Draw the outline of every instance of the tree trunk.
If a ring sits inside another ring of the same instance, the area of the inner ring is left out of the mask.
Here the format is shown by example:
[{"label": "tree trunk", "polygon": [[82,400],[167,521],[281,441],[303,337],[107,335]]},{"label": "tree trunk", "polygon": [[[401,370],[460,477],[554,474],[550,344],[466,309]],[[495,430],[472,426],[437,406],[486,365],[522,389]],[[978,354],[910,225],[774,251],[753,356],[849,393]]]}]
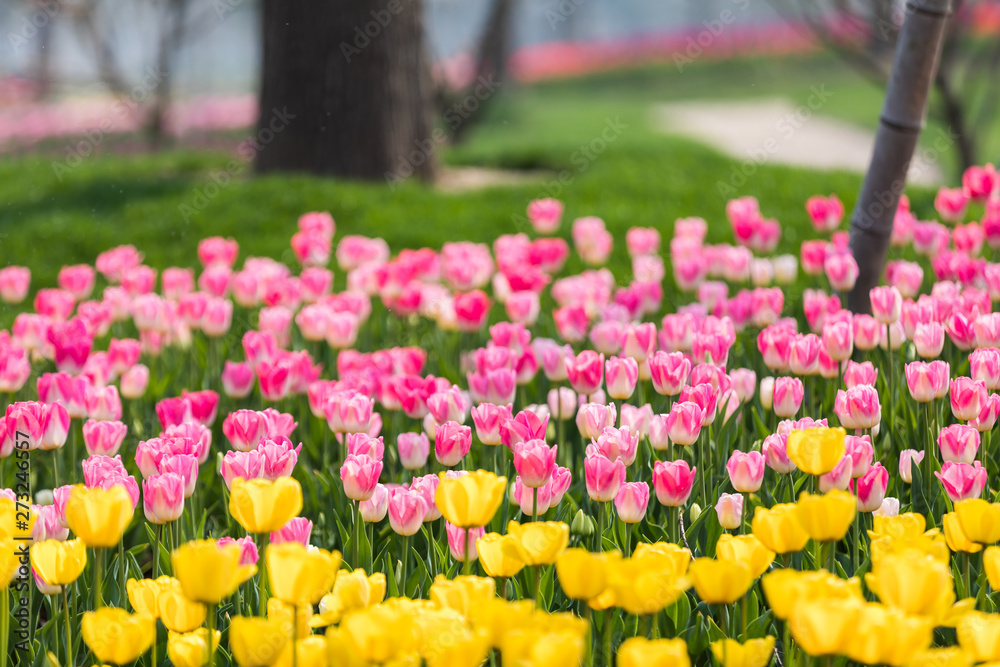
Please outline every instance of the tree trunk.
[{"label": "tree trunk", "polygon": [[907,15],[900,33],[872,157],[851,221],[850,246],[860,270],[860,275],[848,298],[848,306],[855,312],[870,312],[870,289],[878,284],[889,247],[894,218],[900,196],[905,189],[907,171],[923,126],[952,0],[910,0],[906,7]]},{"label": "tree trunk", "polygon": [[186,19],[188,0],[168,0],[165,15],[162,22],[157,57],[157,71],[159,75],[153,95],[153,102],[146,120],[146,132],[152,150],[159,150],[165,143],[165,122],[173,97],[174,70],[179,50],[185,39]]},{"label": "tree trunk", "polygon": [[[484,88],[484,81],[491,91],[494,87],[494,82],[499,85],[506,84],[507,62],[510,52],[510,37],[514,0],[494,0],[478,44],[476,69],[474,79],[462,94],[463,99],[451,106],[452,113],[445,112],[445,118],[452,130],[452,140],[456,143],[463,141],[468,130],[484,117],[485,111],[496,95],[476,95],[477,88]],[[475,111],[464,113],[463,103],[474,96],[478,102]],[[454,113],[456,109],[460,110],[458,114]],[[452,122],[461,118],[461,122]]]},{"label": "tree trunk", "polygon": [[263,59],[259,122],[254,151],[257,172],[298,171],[396,183],[413,175],[429,180],[434,176],[435,153],[444,137],[443,131],[433,130],[429,119],[431,82],[423,41],[423,3],[417,0],[263,0]]}]

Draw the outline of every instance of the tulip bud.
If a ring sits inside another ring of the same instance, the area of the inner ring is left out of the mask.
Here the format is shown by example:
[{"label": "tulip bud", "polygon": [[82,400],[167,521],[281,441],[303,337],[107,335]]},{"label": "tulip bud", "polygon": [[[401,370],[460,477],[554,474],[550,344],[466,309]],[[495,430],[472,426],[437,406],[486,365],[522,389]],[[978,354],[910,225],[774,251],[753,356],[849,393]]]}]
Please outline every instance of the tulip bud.
[{"label": "tulip bud", "polygon": [[575,514],[571,524],[571,533],[583,537],[590,537],[595,531],[595,521],[581,509]]},{"label": "tulip bud", "polygon": [[702,512],[701,506],[697,503],[692,503],[689,512],[690,519],[691,523],[696,522],[700,516]]}]

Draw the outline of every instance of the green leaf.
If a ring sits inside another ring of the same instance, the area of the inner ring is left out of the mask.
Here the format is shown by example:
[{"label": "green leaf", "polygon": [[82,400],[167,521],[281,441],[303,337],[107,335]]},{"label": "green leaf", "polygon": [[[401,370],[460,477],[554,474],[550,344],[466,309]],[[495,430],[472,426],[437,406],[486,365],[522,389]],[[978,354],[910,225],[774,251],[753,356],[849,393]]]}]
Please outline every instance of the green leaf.
[{"label": "green leaf", "polygon": [[772,617],[772,612],[768,610],[748,624],[746,634],[743,640],[762,638],[768,635],[770,629]]}]

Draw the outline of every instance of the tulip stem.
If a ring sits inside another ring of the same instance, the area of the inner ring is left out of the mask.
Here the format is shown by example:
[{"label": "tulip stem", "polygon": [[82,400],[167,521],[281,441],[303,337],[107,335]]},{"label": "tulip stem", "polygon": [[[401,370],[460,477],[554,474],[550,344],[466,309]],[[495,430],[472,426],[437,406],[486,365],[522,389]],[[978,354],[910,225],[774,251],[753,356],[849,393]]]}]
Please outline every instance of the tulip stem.
[{"label": "tulip stem", "polygon": [[160,544],[163,526],[162,524],[157,524],[156,526],[153,552],[152,575],[154,581],[159,575],[159,566]]},{"label": "tulip stem", "polygon": [[298,667],[298,652],[297,648],[298,636],[298,605],[293,605],[292,608],[293,613],[292,632],[292,667]]},{"label": "tulip stem", "polygon": [[[62,594],[65,616],[66,659],[66,666],[74,665],[72,645],[72,638],[70,611],[67,590],[67,585],[62,585]],[[153,667],[155,667],[155,641],[154,644],[154,660]],[[58,633],[54,633],[55,637]]]},{"label": "tulip stem", "polygon": [[7,667],[8,661],[8,651],[10,632],[10,610],[9,587],[4,587],[0,593],[2,597],[2,601],[0,601],[0,667]]},{"label": "tulip stem", "polygon": [[401,576],[400,583],[400,592],[403,597],[407,596],[406,586],[407,580],[408,546],[409,536],[406,535],[402,536],[400,560],[400,572]]},{"label": "tulip stem", "polygon": [[103,572],[104,550],[99,548],[95,550],[94,595],[94,608],[99,609],[104,606],[103,593]]},{"label": "tulip stem", "polygon": [[[215,667],[215,653],[214,638],[217,615],[217,610],[215,604],[209,606],[207,618],[207,622],[208,634],[207,638],[208,658],[208,667]],[[293,619],[292,623],[293,627],[293,662],[296,655],[294,640],[296,633],[298,623],[296,610],[293,608]]]},{"label": "tulip stem", "polygon": [[922,403],[922,412],[924,420],[924,425],[927,430],[927,438],[925,441],[925,455],[922,463],[923,470],[924,500],[928,509],[930,508],[931,504],[930,494],[931,490],[931,479],[933,467],[933,455],[934,433],[930,426],[929,407],[929,403]]},{"label": "tulip stem", "polygon": [[360,542],[359,532],[361,520],[359,501],[354,501],[354,520],[352,546],[352,560],[351,565],[353,569],[359,567],[359,540]]},{"label": "tulip stem", "polygon": [[129,608],[126,592],[126,585],[127,571],[124,554],[124,537],[119,542],[118,548],[119,582],[119,603],[127,612]]},{"label": "tulip stem", "polygon": [[863,514],[857,513],[853,523],[853,537],[852,566],[852,570],[855,574],[859,566],[860,554],[860,534],[859,525],[862,520]]},{"label": "tulip stem", "polygon": [[539,593],[540,585],[540,572],[541,566],[537,565],[532,567],[533,573],[533,594],[536,609],[541,609],[541,602]]},{"label": "tulip stem", "polygon": [[538,505],[537,506],[538,497],[538,488],[532,488],[532,513],[531,522],[537,521],[537,511]]},{"label": "tulip stem", "polygon": [[611,610],[606,610],[604,614],[604,667],[611,667],[612,663],[612,646],[611,627],[613,618]]},{"label": "tulip stem", "polygon": [[594,662],[593,633],[592,611],[589,605],[586,601],[579,601],[583,611],[582,615],[587,627],[584,662],[585,667],[592,667]]},{"label": "tulip stem", "polygon": [[266,555],[269,539],[269,533],[260,533],[260,539],[261,543],[260,556],[258,560],[259,565],[258,580],[258,615],[262,617],[266,617],[267,603],[267,560]]},{"label": "tulip stem", "polygon": [[603,540],[605,503],[599,501],[598,506],[598,524],[596,536],[597,538],[597,552],[603,552]]},{"label": "tulip stem", "polygon": [[463,553],[463,575],[469,575],[471,572],[471,566],[470,551],[471,553],[470,537],[471,537],[469,528],[464,528]]}]

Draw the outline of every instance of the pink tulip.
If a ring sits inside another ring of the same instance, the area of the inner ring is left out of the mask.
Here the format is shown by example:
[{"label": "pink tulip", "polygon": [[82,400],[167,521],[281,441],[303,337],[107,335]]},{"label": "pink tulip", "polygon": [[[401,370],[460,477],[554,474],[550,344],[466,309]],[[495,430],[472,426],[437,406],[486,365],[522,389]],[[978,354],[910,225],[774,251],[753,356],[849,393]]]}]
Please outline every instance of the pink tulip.
[{"label": "pink tulip", "polygon": [[762,355],[765,366],[773,370],[783,370],[789,367],[790,362],[791,348],[795,332],[783,326],[772,325],[765,328],[758,334],[757,341],[758,350]]},{"label": "pink tulip", "polygon": [[870,429],[879,424],[881,419],[879,398],[877,390],[873,387],[866,385],[860,385],[845,391],[839,389],[835,400],[834,411],[844,428],[849,429]]},{"label": "pink tulip", "polygon": [[653,484],[657,499],[663,505],[669,507],[680,507],[687,503],[692,491],[697,468],[690,468],[687,462],[682,460],[668,462],[658,461],[654,464],[653,477]]},{"label": "pink tulip", "polygon": [[440,425],[435,432],[435,456],[439,463],[447,467],[452,467],[456,465],[469,453],[471,446],[471,427],[461,425],[455,422],[451,421]]},{"label": "pink tulip", "polygon": [[583,403],[579,408],[576,418],[576,424],[583,438],[592,440],[597,439],[606,428],[614,425],[617,421],[615,405],[603,405],[596,403]]},{"label": "pink tulip", "polygon": [[640,363],[648,359],[655,349],[657,338],[656,326],[649,322],[638,324],[628,324],[623,328],[620,341],[622,356],[630,358]]},{"label": "pink tulip", "polygon": [[393,531],[400,535],[411,536],[420,530],[428,511],[428,504],[423,496],[418,492],[401,488],[395,488],[390,492],[388,502],[388,512],[390,525]]},{"label": "pink tulip", "polygon": [[731,455],[726,465],[730,481],[736,491],[743,493],[752,493],[760,489],[763,478],[765,463],[765,456],[758,451],[742,452],[736,449]]},{"label": "pink tulip", "polygon": [[994,391],[1000,388],[1000,350],[993,348],[982,348],[971,352],[969,356],[971,378],[977,381],[983,381],[988,390]]},{"label": "pink tulip", "polygon": [[221,375],[221,380],[225,394],[231,398],[242,398],[248,395],[252,391],[254,380],[253,370],[248,363],[244,363],[234,362],[227,360]]},{"label": "pink tulip", "polygon": [[588,453],[592,448],[611,460],[621,458],[626,466],[631,465],[634,461],[638,452],[639,435],[631,433],[628,427],[617,428],[613,427],[606,427],[596,441],[587,447]]},{"label": "pink tulip", "polygon": [[347,455],[340,471],[345,494],[349,498],[356,501],[368,500],[374,493],[382,468],[382,461],[377,461],[366,455]]},{"label": "pink tulip", "polygon": [[942,361],[927,362],[912,362],[906,365],[904,369],[908,388],[912,398],[918,402],[925,403],[940,397],[948,391],[950,370],[948,364]]},{"label": "pink tulip", "polygon": [[66,290],[46,288],[39,290],[36,294],[34,301],[35,312],[58,322],[66,321],[70,316],[75,305],[76,298]]},{"label": "pink tulip", "polygon": [[608,394],[611,398],[621,400],[630,398],[635,389],[638,380],[639,372],[638,364],[634,359],[626,357],[621,358],[613,356],[605,362],[606,381]]},{"label": "pink tulip", "polygon": [[121,396],[127,399],[132,400],[142,398],[145,394],[150,378],[150,371],[148,367],[143,364],[136,363],[130,368],[123,372],[120,378]]},{"label": "pink tulip", "polygon": [[35,522],[32,533],[32,537],[35,543],[41,542],[50,539],[55,539],[61,541],[68,539],[69,533],[69,529],[62,524],[58,508],[54,505],[36,505],[31,508],[35,518]]},{"label": "pink tulip", "polygon": [[512,419],[510,406],[484,402],[475,407],[471,411],[473,421],[476,428],[477,436],[482,443],[488,445],[501,445],[504,425]]},{"label": "pink tulip", "polygon": [[797,468],[795,464],[791,462],[787,455],[787,434],[782,434],[778,433],[767,436],[762,445],[762,450],[767,466],[774,470],[780,474],[787,474],[796,470]]},{"label": "pink tulip", "polygon": [[649,403],[642,406],[635,406],[628,404],[622,404],[621,409],[620,426],[624,427],[628,427],[631,432],[639,434],[640,437],[648,437],[653,416],[652,409]]},{"label": "pink tulip", "polygon": [[857,486],[858,512],[874,512],[880,508],[884,500],[888,482],[888,471],[879,463],[874,463],[865,475],[857,479]]},{"label": "pink tulip", "polygon": [[848,389],[862,385],[874,386],[878,376],[878,369],[870,362],[857,363],[849,360],[843,374],[844,384]]},{"label": "pink tulip", "polygon": [[604,366],[604,356],[590,350],[585,350],[574,358],[566,360],[567,379],[577,393],[592,394],[600,388],[603,382]]},{"label": "pink tulip", "polygon": [[529,202],[527,210],[527,216],[536,232],[540,234],[552,234],[558,229],[564,208],[563,204],[559,200],[551,198],[544,198]]},{"label": "pink tulip", "polygon": [[933,359],[938,357],[943,350],[945,333],[942,325],[937,322],[931,322],[929,323],[916,325],[913,338],[917,353],[921,357],[927,359]]},{"label": "pink tulip", "polygon": [[142,484],[144,513],[147,520],[151,523],[161,525],[177,520],[183,514],[184,504],[184,480],[180,475],[170,472],[153,475],[145,479]]},{"label": "pink tulip", "polygon": [[577,218],[573,223],[571,233],[576,251],[585,263],[592,266],[598,266],[606,262],[613,245],[613,237],[606,229],[604,221],[596,217]]},{"label": "pink tulip", "polygon": [[717,413],[718,407],[719,390],[707,383],[702,383],[697,385],[683,387],[679,395],[678,403],[693,402],[701,408],[703,412],[702,417],[702,426],[711,425],[714,421]]},{"label": "pink tulip", "polygon": [[301,442],[297,447],[293,446],[290,440],[282,437],[275,440],[265,440],[258,446],[257,450],[260,455],[262,467],[260,477],[273,482],[280,477],[290,477],[298,460],[302,446]]},{"label": "pink tulip", "polygon": [[807,334],[803,335],[795,335],[791,340],[788,367],[791,372],[798,376],[814,375],[818,372],[819,356],[822,346],[820,338],[814,334]]},{"label": "pink tulip", "polygon": [[883,325],[879,324],[875,318],[869,315],[863,314],[855,314],[852,321],[854,340],[854,347],[863,351],[869,351],[875,349],[879,344],[884,331]]},{"label": "pink tulip", "polygon": [[716,511],[720,525],[725,529],[738,529],[742,523],[743,505],[744,498],[740,493],[734,494],[722,493],[715,506]]},{"label": "pink tulip", "polygon": [[324,409],[329,428],[336,433],[349,433],[366,432],[371,422],[374,399],[370,398],[359,392],[351,390],[334,392],[329,397]]},{"label": "pink tulip", "polygon": [[952,380],[950,386],[950,399],[952,411],[957,420],[968,421],[976,419],[979,415],[987,401],[988,395],[985,383],[981,381],[975,381],[968,377],[959,377]]},{"label": "pink tulip", "polygon": [[423,433],[404,432],[397,435],[397,449],[400,462],[403,467],[408,470],[418,470],[425,466],[429,455],[429,440],[427,435]]},{"label": "pink tulip", "polygon": [[966,169],[962,179],[964,196],[971,199],[980,200],[986,200],[996,193],[1000,180],[992,163],[984,166],[972,166]]},{"label": "pink tulip", "polygon": [[384,454],[384,443],[382,437],[373,437],[365,433],[355,433],[345,435],[347,453],[357,455],[364,454],[378,461],[382,461]]},{"label": "pink tulip", "polygon": [[794,416],[800,408],[804,395],[804,387],[802,381],[798,378],[784,376],[775,379],[773,394],[773,411],[777,416],[785,418]]},{"label": "pink tulip", "polygon": [[499,368],[482,372],[467,373],[470,394],[474,402],[481,403],[486,402],[501,405],[512,403],[516,390],[516,372],[510,368]]},{"label": "pink tulip", "polygon": [[960,221],[964,216],[969,201],[962,188],[949,189],[941,186],[935,198],[934,205],[936,210],[945,221],[952,222]]},{"label": "pink tulip", "polygon": [[47,406],[43,403],[30,401],[11,403],[7,407],[5,416],[6,428],[6,433],[12,435],[17,434],[16,440],[19,444],[26,439],[28,443],[28,449],[33,450],[41,447],[45,419],[47,414]]},{"label": "pink tulip", "polygon": [[687,446],[695,444],[699,437],[704,417],[704,411],[695,402],[684,402],[674,403],[671,407],[670,413],[664,416],[664,424],[670,441],[676,445]]},{"label": "pink tulip", "polygon": [[512,450],[516,444],[533,439],[545,439],[549,418],[547,414],[536,413],[530,410],[523,410],[512,419],[508,419],[501,428],[501,443]]},{"label": "pink tulip", "polygon": [[558,387],[550,390],[547,397],[547,402],[550,413],[556,420],[565,420],[574,418],[577,407],[577,394],[571,389],[567,387]]},{"label": "pink tulip", "polygon": [[982,467],[979,461],[974,461],[972,465],[965,463],[946,462],[941,465],[941,472],[934,472],[935,476],[940,480],[948,497],[954,502],[981,497],[988,480],[988,475],[986,469]]},{"label": "pink tulip", "polygon": [[223,433],[229,441],[231,446],[238,451],[249,451],[257,448],[261,441],[267,434],[269,425],[267,417],[263,413],[250,410],[239,410],[228,415],[223,422]]},{"label": "pink tulip", "polygon": [[854,286],[859,274],[859,268],[853,256],[845,252],[839,252],[828,255],[824,262],[824,270],[833,290],[840,292],[849,292]]},{"label": "pink tulip", "polygon": [[88,383],[84,377],[76,377],[64,372],[46,373],[39,376],[36,385],[39,400],[44,403],[51,403],[60,402],[65,406],[71,418],[81,419],[86,417],[86,390]]},{"label": "pink tulip", "polygon": [[44,406],[40,423],[41,429],[41,436],[39,442],[39,448],[43,450],[59,449],[65,444],[70,424],[70,416],[60,402]]},{"label": "pink tulip", "polygon": [[854,347],[854,337],[852,327],[849,321],[840,320],[835,322],[827,322],[822,328],[822,341],[826,352],[833,361],[844,361],[851,357]]},{"label": "pink tulip", "polygon": [[681,389],[686,383],[691,370],[691,362],[680,352],[670,353],[659,351],[650,356],[648,360],[651,380],[655,391],[661,395],[675,396],[680,393]]},{"label": "pink tulip", "polygon": [[310,541],[313,524],[309,519],[300,516],[291,518],[281,529],[270,534],[270,543],[277,544],[289,542],[296,542],[308,547]]},{"label": "pink tulip", "polygon": [[237,477],[245,479],[256,479],[261,477],[262,467],[262,458],[260,452],[253,450],[248,452],[234,451],[227,452],[223,458],[221,473],[227,488],[231,488],[232,483]]},{"label": "pink tulip", "polygon": [[960,424],[954,424],[940,429],[937,440],[943,461],[971,464],[975,460],[980,444],[980,432],[971,426]]},{"label": "pink tulip", "polygon": [[82,432],[85,446],[89,455],[116,456],[123,442],[128,429],[124,423],[116,421],[99,421],[87,420],[82,427]]},{"label": "pink tulip", "polygon": [[198,461],[196,457],[191,455],[165,455],[158,461],[157,470],[158,474],[169,473],[178,474],[184,481],[184,497],[190,497],[194,492],[196,487],[198,474]]},{"label": "pink tulip", "polygon": [[828,197],[818,195],[810,197],[806,203],[806,208],[814,228],[820,233],[833,231],[839,226],[844,213],[844,208],[838,197],[833,194]]},{"label": "pink tulip", "polygon": [[585,472],[585,480],[588,494],[591,499],[600,502],[610,502],[615,498],[626,476],[625,464],[620,458],[616,458],[612,461],[598,451],[588,452],[584,462]]},{"label": "pink tulip", "polygon": [[373,494],[370,498],[359,503],[359,511],[363,520],[369,523],[379,522],[385,518],[388,507],[389,492],[387,487],[382,484],[378,484]]},{"label": "pink tulip", "polygon": [[469,408],[468,401],[458,387],[454,385],[448,389],[431,394],[426,401],[429,412],[434,418],[436,422],[455,421],[461,423],[465,421]]},{"label": "pink tulip", "polygon": [[461,562],[471,562],[478,559],[478,555],[476,546],[478,539],[485,535],[485,527],[472,528],[467,530],[446,522],[446,531],[450,554],[454,560]]},{"label": "pink tulip", "polygon": [[892,324],[899,320],[901,314],[902,300],[899,290],[894,287],[888,286],[879,286],[871,289],[870,296],[872,312],[876,320],[883,325]]},{"label": "pink tulip", "polygon": [[65,485],[53,489],[53,503],[59,524],[68,529],[65,514],[66,505],[72,492],[75,487],[74,485]]},{"label": "pink tulip", "polygon": [[850,487],[852,476],[852,460],[849,455],[845,455],[830,472],[820,475],[818,481],[818,485],[820,492],[825,493],[833,489],[846,490]]},{"label": "pink tulip", "polygon": [[1000,413],[1000,394],[989,394],[987,401],[984,405],[977,419],[968,421],[968,425],[980,432],[990,431],[996,423]]},{"label": "pink tulip", "polygon": [[869,435],[860,436],[849,435],[845,437],[845,444],[846,454],[852,458],[852,468],[851,477],[856,479],[863,476],[868,470],[872,463],[874,452],[871,442],[871,439]]},{"label": "pink tulip", "polygon": [[240,567],[249,567],[257,564],[259,559],[259,555],[257,547],[253,540],[253,536],[248,536],[236,539],[229,537],[223,537],[218,539],[216,543],[220,549],[229,545],[235,545],[240,548],[241,553],[239,563]]},{"label": "pink tulip", "polygon": [[59,270],[57,281],[60,288],[70,293],[79,301],[88,298],[92,291],[95,283],[95,271],[90,265],[82,264],[77,265],[64,266]]},{"label": "pink tulip", "polygon": [[26,297],[29,290],[31,276],[29,268],[15,266],[8,266],[0,270],[0,299],[9,304],[16,304],[22,302]]},{"label": "pink tulip", "polygon": [[621,486],[614,500],[619,517],[624,523],[633,524],[641,522],[645,516],[650,496],[649,485],[645,482],[625,482]]},{"label": "pink tulip", "polygon": [[533,439],[516,444],[513,449],[514,455],[513,459],[514,465],[524,485],[530,488],[539,488],[549,483],[556,465],[557,446],[549,447],[542,439]]},{"label": "pink tulip", "polygon": [[197,251],[200,262],[206,267],[220,265],[231,267],[235,264],[239,249],[238,243],[232,239],[226,239],[222,237],[211,237],[203,239],[199,242]]},{"label": "pink tulip", "polygon": [[905,449],[900,452],[899,467],[899,473],[904,482],[908,484],[912,483],[912,467],[919,467],[924,458],[925,452],[912,449]]}]

